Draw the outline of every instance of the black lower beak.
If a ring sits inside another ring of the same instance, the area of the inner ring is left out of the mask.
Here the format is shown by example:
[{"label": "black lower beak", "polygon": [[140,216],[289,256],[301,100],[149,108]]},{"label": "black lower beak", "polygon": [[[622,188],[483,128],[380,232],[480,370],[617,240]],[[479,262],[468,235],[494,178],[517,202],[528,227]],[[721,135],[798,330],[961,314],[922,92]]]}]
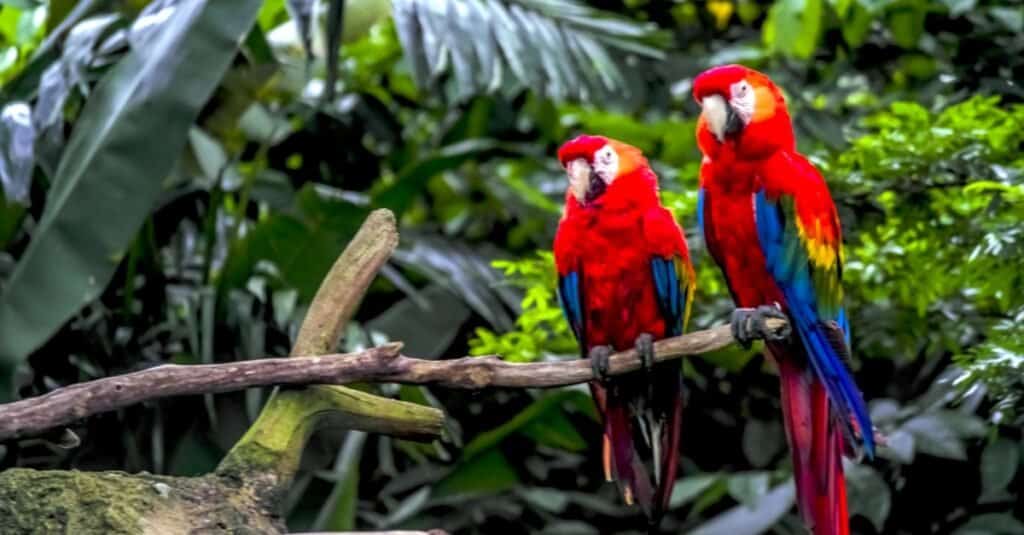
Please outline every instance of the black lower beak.
[{"label": "black lower beak", "polygon": [[585,196],[586,203],[591,203],[605,192],[607,186],[604,180],[592,171],[590,183]]},{"label": "black lower beak", "polygon": [[735,111],[731,105],[726,104],[726,120],[724,128],[724,134],[728,136],[738,133],[742,129],[743,125],[742,119],[740,117]]}]

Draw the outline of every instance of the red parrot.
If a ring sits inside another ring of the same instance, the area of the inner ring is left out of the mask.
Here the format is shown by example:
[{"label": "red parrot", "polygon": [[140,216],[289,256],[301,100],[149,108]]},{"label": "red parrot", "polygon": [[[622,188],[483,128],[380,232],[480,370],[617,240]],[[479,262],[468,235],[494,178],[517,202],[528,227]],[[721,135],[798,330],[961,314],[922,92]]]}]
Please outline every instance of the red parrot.
[{"label": "red parrot", "polygon": [[[737,64],[708,69],[694,80],[693,95],[703,109],[697,125],[698,144],[703,155],[698,216],[709,251],[724,274],[737,309],[731,318],[735,336],[747,347],[753,338],[767,336],[766,351],[779,367],[783,415],[792,456],[800,513],[815,535],[849,534],[842,456],[845,444],[860,446],[870,458],[874,453],[873,429],[865,402],[847,367],[850,354],[848,321],[843,305],[841,223],[824,179],[812,164],[796,150],[792,125],[781,90],[765,75]],[[765,317],[787,317],[797,336],[772,336],[763,329]]]},{"label": "red parrot", "polygon": [[[653,526],[658,523],[668,503],[676,474],[683,399],[681,360],[654,364],[653,340],[682,334],[687,322],[696,281],[683,232],[669,211],[659,203],[657,178],[639,149],[606,137],[583,135],[565,143],[557,154],[569,177],[564,212],[554,242],[560,303],[580,345],[582,358],[589,358],[599,380],[589,384],[603,421],[603,463],[606,480],[616,480],[626,503],[639,503]],[[644,361],[644,369],[614,378],[607,375],[609,354],[635,347]]]}]

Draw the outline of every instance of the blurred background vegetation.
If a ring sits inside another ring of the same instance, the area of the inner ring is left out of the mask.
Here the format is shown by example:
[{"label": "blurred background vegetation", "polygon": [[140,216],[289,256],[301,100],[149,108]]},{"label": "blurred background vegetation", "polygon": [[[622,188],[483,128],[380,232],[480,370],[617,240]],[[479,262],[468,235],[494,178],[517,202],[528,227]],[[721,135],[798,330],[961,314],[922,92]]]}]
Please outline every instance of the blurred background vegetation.
[{"label": "blurred background vegetation", "polygon": [[[643,148],[660,175],[664,198],[686,228],[700,278],[693,328],[722,323],[731,307],[722,280],[703,251],[694,216],[698,154],[692,137],[697,110],[688,93],[694,75],[712,65],[738,61],[768,72],[787,92],[801,147],[826,172],[844,224],[856,375],[888,444],[874,463],[847,466],[855,533],[1024,533],[1021,487],[1024,287],[1024,7],[982,0],[578,1],[530,0],[1,0],[0,10],[0,379],[0,400],[23,398],[82,381],[164,363],[201,363],[286,354],[305,308],[332,260],[371,208],[388,207],[399,215],[403,244],[370,292],[344,342],[344,350],[401,339],[410,355],[435,358],[496,352],[520,361],[571,357],[576,351],[554,299],[550,244],[559,216],[564,179],[552,154],[560,142],[580,132],[607,134]],[[442,407],[451,415],[447,442],[419,444],[339,430],[318,435],[286,505],[293,530],[443,527],[455,533],[625,533],[644,523],[600,477],[598,427],[586,389],[463,392],[383,385],[381,393]],[[666,530],[702,534],[802,533],[792,507],[789,460],[779,417],[777,379],[756,350],[729,350],[688,362],[683,462]],[[40,440],[0,445],[0,467],[112,469],[186,475],[208,472],[254,419],[269,391],[161,401],[90,419],[78,427],[83,446],[66,452]]]}]

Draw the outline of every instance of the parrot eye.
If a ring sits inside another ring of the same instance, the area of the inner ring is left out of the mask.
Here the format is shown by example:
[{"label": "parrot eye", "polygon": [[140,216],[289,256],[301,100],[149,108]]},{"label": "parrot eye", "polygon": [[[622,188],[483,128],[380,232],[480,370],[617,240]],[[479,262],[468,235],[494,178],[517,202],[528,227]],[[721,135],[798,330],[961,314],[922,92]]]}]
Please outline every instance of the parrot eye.
[{"label": "parrot eye", "polygon": [[756,95],[748,81],[742,80],[730,86],[730,93],[732,97],[729,100],[729,105],[744,126],[748,124],[754,114],[756,103]]},{"label": "parrot eye", "polygon": [[743,99],[746,95],[750,88],[749,84],[745,81],[740,81],[734,88],[733,92],[734,98]]},{"label": "parrot eye", "polygon": [[596,152],[593,159],[593,167],[597,175],[606,183],[611,183],[615,178],[618,172],[618,156],[612,147],[606,145]]}]

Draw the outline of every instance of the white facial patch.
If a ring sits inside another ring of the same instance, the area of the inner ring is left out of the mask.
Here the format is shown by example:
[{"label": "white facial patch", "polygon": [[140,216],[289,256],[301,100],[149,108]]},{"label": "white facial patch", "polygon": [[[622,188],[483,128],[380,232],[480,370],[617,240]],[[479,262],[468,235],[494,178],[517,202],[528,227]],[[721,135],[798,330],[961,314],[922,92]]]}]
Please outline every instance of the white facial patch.
[{"label": "white facial patch", "polygon": [[570,161],[566,166],[566,170],[572,193],[579,203],[583,203],[590,184],[591,176],[590,178],[591,170],[590,166],[585,159],[580,158]]},{"label": "white facial patch", "polygon": [[742,121],[744,125],[748,125],[755,111],[755,93],[753,89],[745,79],[735,83],[730,86],[730,93],[731,97],[729,102],[735,113]]},{"label": "white facial patch", "polygon": [[617,175],[619,166],[619,159],[617,154],[611,146],[605,145],[594,154],[594,158],[593,166],[595,173],[607,184],[611,184]]}]

